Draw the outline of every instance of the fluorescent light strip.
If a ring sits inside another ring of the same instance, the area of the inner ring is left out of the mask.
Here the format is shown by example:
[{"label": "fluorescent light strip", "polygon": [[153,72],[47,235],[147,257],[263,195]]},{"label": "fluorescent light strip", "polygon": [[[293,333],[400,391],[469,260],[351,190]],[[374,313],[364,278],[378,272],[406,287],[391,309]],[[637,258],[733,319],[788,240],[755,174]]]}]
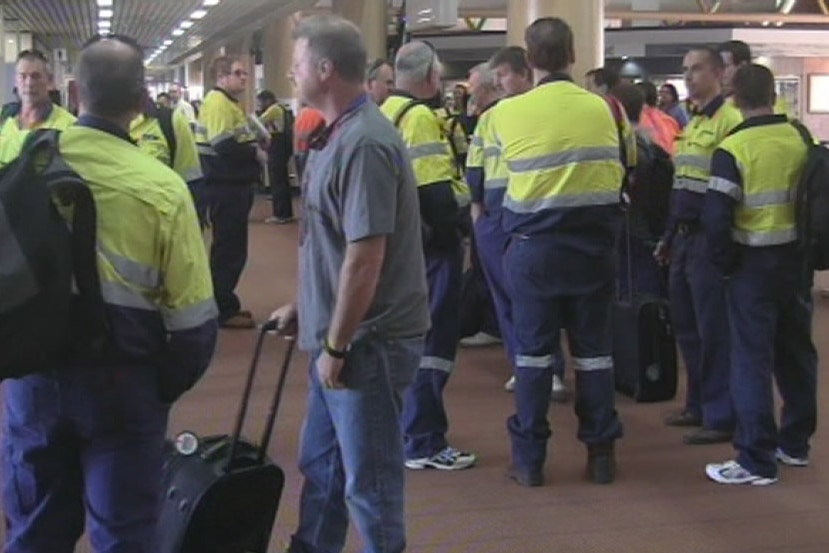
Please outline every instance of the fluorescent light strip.
[{"label": "fluorescent light strip", "polygon": [[220,0],[204,0],[203,5],[207,7],[214,6],[218,5],[220,2]]},{"label": "fluorescent light strip", "polygon": [[188,29],[194,26],[194,22],[189,20],[186,20],[181,23],[179,27],[182,29]]},{"label": "fluorescent light strip", "polygon": [[183,35],[184,34],[184,30],[180,29],[175,29],[171,32],[174,37],[178,37]]},{"label": "fluorescent light strip", "polygon": [[113,17],[114,13],[112,9],[103,9],[99,10],[99,18],[102,19],[110,19]]},{"label": "fluorescent light strip", "polygon": [[97,0],[97,4],[100,8],[104,8],[111,7],[113,4],[113,0]]},{"label": "fluorescent light strip", "polygon": [[202,9],[200,9],[193,12],[190,17],[191,19],[198,20],[203,18],[207,15],[207,11]]}]

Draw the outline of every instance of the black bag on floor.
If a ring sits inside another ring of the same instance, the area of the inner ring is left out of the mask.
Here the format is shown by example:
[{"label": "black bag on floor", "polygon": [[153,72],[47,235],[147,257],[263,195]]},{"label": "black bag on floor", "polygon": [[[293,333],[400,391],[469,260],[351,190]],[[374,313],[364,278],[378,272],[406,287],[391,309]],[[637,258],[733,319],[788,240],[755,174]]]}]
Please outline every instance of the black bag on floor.
[{"label": "black bag on floor", "polygon": [[[613,310],[613,358],[616,390],[640,402],[654,402],[671,400],[675,397],[677,386],[677,354],[676,343],[670,316],[669,302],[661,298],[644,295],[634,295],[632,290],[633,270],[628,241],[627,269],[629,286],[626,293],[620,293]],[[626,227],[629,227],[629,219],[626,213]]]},{"label": "black bag on floor", "polygon": [[262,326],[248,375],[233,434],[207,437],[201,440],[191,433],[181,433],[168,447],[163,476],[164,499],[157,534],[157,553],[266,553],[284,485],[284,471],[271,461],[266,455],[293,350],[293,340],[289,342],[261,441],[259,447],[240,438],[264,337],[267,331],[276,329],[275,321]]}]

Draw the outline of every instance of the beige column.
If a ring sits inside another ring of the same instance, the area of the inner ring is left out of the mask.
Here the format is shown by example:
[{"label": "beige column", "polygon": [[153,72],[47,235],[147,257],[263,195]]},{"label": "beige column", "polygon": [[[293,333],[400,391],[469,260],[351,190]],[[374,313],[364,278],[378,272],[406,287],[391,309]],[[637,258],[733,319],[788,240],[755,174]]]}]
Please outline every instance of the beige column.
[{"label": "beige column", "polygon": [[575,53],[576,61],[573,71],[573,78],[578,83],[583,82],[583,75],[589,70],[604,65],[604,0],[508,0],[507,21],[507,41],[509,45],[517,45],[525,47],[524,36],[525,29],[535,20],[542,17],[557,17],[566,21],[572,29],[575,36]]},{"label": "beige column", "polygon": [[290,101],[294,96],[293,86],[287,76],[292,64],[292,55],[293,47],[292,34],[294,27],[294,16],[289,16],[273,22],[264,29],[263,54],[264,83],[266,89],[270,90],[282,101]]},{"label": "beige column", "polygon": [[190,90],[190,102],[197,99],[201,100],[210,88],[204,88],[204,74],[206,70],[204,57],[188,63],[187,78],[185,85]]},{"label": "beige column", "polygon": [[353,22],[361,29],[366,46],[369,61],[378,58],[386,58],[388,54],[386,46],[388,25],[388,9],[386,0],[332,0],[333,12]]}]

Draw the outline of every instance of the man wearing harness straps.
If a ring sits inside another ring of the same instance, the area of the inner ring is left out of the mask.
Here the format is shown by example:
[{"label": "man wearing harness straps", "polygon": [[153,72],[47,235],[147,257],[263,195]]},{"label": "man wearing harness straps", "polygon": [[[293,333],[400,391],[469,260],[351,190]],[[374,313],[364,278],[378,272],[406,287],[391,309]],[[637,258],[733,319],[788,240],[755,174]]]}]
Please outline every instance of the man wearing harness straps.
[{"label": "man wearing harness straps", "polygon": [[395,61],[396,91],[381,105],[381,110],[398,128],[408,149],[417,181],[424,235],[424,246],[429,290],[432,327],[426,337],[424,352],[416,379],[406,396],[402,420],[405,436],[406,466],[411,469],[435,468],[442,470],[455,470],[473,466],[476,456],[450,447],[446,438],[448,422],[443,400],[443,390],[454,368],[460,330],[459,321],[463,251],[460,234],[460,207],[469,204],[468,187],[456,178],[454,162],[449,145],[437,117],[425,103],[436,94],[440,86],[440,61],[432,48],[421,42],[412,42],[400,48]]},{"label": "man wearing harness straps", "polygon": [[216,299],[220,312],[221,327],[246,329],[253,328],[255,324],[251,312],[243,310],[235,289],[247,260],[248,240],[248,218],[254,195],[253,184],[261,175],[261,167],[257,158],[256,140],[249,128],[246,116],[239,104],[239,98],[245,91],[248,74],[244,64],[232,57],[219,57],[212,63],[211,72],[217,85],[205,98],[199,114],[199,122],[196,129],[196,138],[205,178],[206,207],[213,238],[210,255]]},{"label": "man wearing harness straps", "polygon": [[720,92],[723,63],[717,52],[709,48],[694,48],[686,54],[683,64],[689,96],[697,106],[694,114],[678,139],[671,207],[665,233],[654,252],[659,262],[666,263],[670,260],[669,295],[676,337],[685,362],[688,381],[684,409],[665,418],[665,425],[703,428],[684,436],[683,441],[687,444],[696,445],[729,442],[734,428],[734,417],[729,387],[730,362],[729,357],[729,337],[722,276],[711,263],[699,219],[710,176],[711,158],[718,145],[741,121],[742,117],[736,109],[725,101]]},{"label": "man wearing harness straps", "polygon": [[575,408],[579,421],[578,438],[588,447],[587,478],[601,485],[615,480],[614,441],[622,436],[622,426],[616,413],[612,353],[611,312],[615,283],[615,247],[619,221],[619,188],[624,174],[618,130],[607,102],[573,83],[570,73],[575,57],[573,33],[567,23],[555,17],[536,20],[525,32],[529,62],[538,85],[531,91],[501,101],[492,113],[494,134],[508,172],[502,219],[503,230],[511,235],[504,258],[506,281],[512,302],[516,344],[515,414],[506,421],[512,445],[512,464],[506,474],[522,486],[541,486],[544,481],[543,469],[551,433],[547,417],[552,386],[554,355],[560,351],[560,329],[566,329],[575,368]]}]

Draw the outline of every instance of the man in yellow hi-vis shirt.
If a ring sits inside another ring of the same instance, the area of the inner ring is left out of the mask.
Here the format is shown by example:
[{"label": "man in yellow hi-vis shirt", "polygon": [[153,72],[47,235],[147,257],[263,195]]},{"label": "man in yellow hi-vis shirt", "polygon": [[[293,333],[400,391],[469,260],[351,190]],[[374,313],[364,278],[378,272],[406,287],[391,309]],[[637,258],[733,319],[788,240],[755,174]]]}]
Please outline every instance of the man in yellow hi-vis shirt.
[{"label": "man in yellow hi-vis shirt", "polygon": [[402,417],[405,437],[406,466],[411,469],[436,468],[442,470],[455,470],[470,467],[477,461],[475,455],[450,447],[446,440],[448,425],[442,392],[454,368],[460,329],[459,318],[463,253],[460,232],[461,206],[469,203],[468,187],[456,178],[455,160],[438,118],[427,104],[440,88],[441,63],[431,46],[421,42],[413,42],[401,47],[395,61],[396,91],[381,105],[381,110],[398,128],[408,149],[418,186],[421,215],[424,227],[424,244],[430,300],[431,323],[417,377],[407,394]]},{"label": "man in yellow hi-vis shirt", "polygon": [[196,132],[196,139],[204,173],[207,216],[211,225],[213,241],[211,246],[210,259],[216,298],[220,312],[221,327],[247,329],[255,327],[252,313],[243,309],[235,290],[247,260],[248,240],[248,216],[253,204],[254,184],[261,176],[261,167],[257,157],[256,138],[250,129],[246,115],[239,103],[239,99],[246,89],[248,74],[246,67],[241,61],[230,57],[219,57],[211,64],[211,73],[217,86],[207,94],[200,110]]},{"label": "man in yellow hi-vis shirt", "polygon": [[0,168],[17,158],[26,139],[31,131],[37,129],[52,129],[63,130],[75,123],[75,117],[61,107],[54,104],[49,95],[53,82],[50,65],[44,54],[36,50],[28,50],[20,53],[17,60],[15,82],[21,100],[19,113],[11,114],[0,120]]},{"label": "man in yellow hi-vis shirt", "polygon": [[82,49],[77,66],[81,109],[79,122],[61,133],[58,148],[65,163],[85,181],[96,203],[97,267],[109,329],[106,353],[92,360],[82,355],[70,355],[50,371],[6,381],[2,438],[3,509],[6,521],[4,552],[15,553],[72,551],[86,529],[95,552],[158,551],[153,545],[161,502],[164,447],[170,405],[202,375],[212,356],[217,333],[216,310],[204,247],[189,192],[179,175],[139,150],[127,134],[130,122],[141,112],[145,96],[143,54],[136,41],[123,37],[100,39]]}]

